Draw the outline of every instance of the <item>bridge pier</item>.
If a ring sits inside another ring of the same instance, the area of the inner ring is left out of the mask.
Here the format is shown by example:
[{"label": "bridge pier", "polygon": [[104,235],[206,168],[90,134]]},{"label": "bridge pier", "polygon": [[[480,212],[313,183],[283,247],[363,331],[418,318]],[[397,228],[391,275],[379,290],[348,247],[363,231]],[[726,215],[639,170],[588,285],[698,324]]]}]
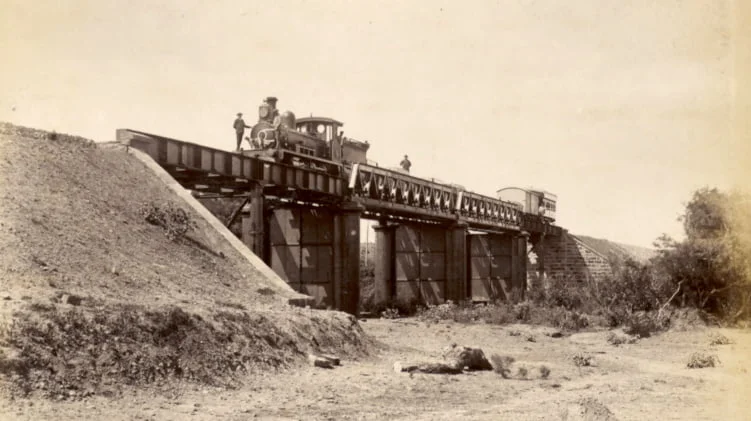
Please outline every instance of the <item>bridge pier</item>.
[{"label": "bridge pier", "polygon": [[383,221],[378,225],[374,226],[375,236],[374,273],[374,304],[376,308],[384,307],[390,303],[393,299],[395,294],[394,275],[394,237],[397,225]]},{"label": "bridge pier", "polygon": [[351,314],[357,315],[359,311],[360,283],[360,218],[364,208],[356,203],[344,203],[337,209],[334,224],[334,276],[335,302],[336,308]]},{"label": "bridge pier", "polygon": [[261,187],[251,190],[250,211],[243,216],[242,232],[243,242],[295,290],[314,298],[315,307],[332,308],[357,315],[359,303],[359,264],[360,218],[363,208],[355,203],[346,203],[337,207],[311,206],[287,202],[265,201]]},{"label": "bridge pier", "polygon": [[265,228],[266,222],[265,218],[263,188],[259,185],[255,185],[250,192],[249,208],[250,210],[248,214],[243,216],[242,223],[242,238],[244,242],[250,250],[262,259],[266,258],[265,241]]},{"label": "bridge pier", "polygon": [[458,223],[447,227],[446,232],[446,299],[457,303],[466,299],[469,295],[469,285],[467,281],[467,241],[468,227],[466,223]]}]

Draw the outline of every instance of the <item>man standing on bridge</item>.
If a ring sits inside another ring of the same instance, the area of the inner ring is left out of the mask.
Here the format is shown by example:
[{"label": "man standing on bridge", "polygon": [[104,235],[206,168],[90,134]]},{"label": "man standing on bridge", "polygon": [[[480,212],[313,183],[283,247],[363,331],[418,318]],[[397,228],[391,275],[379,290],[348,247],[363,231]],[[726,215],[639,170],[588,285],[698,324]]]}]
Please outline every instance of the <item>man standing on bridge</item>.
[{"label": "man standing on bridge", "polygon": [[236,132],[236,136],[237,144],[236,151],[241,151],[241,144],[244,133],[244,129],[252,127],[245,124],[242,118],[242,113],[238,113],[237,118],[234,122],[233,126]]},{"label": "man standing on bridge", "polygon": [[411,162],[409,160],[407,155],[405,155],[403,160],[401,161],[400,165],[405,171],[409,173],[410,171],[411,166]]}]

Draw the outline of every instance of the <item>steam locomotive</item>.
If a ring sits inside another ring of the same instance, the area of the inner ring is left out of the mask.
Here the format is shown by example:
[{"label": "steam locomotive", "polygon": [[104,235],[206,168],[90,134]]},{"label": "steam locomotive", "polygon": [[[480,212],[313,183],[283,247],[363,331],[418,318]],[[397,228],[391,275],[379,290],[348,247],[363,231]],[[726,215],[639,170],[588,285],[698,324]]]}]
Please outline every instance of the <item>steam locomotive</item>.
[{"label": "steam locomotive", "polygon": [[250,135],[247,139],[250,143],[252,149],[243,151],[244,155],[297,166],[303,166],[338,176],[342,174],[343,166],[367,162],[366,155],[370,145],[366,142],[344,137],[341,129],[343,123],[330,118],[313,116],[299,119],[290,111],[279,112],[276,106],[277,98],[268,96],[259,107],[259,120],[251,129]]},{"label": "steam locomotive", "polygon": [[[244,155],[274,162],[281,162],[288,165],[302,166],[336,176],[344,176],[354,164],[367,164],[367,152],[370,146],[368,143],[345,137],[341,130],[343,123],[333,119],[324,117],[314,117],[298,118],[290,111],[279,112],[276,105],[278,100],[274,97],[267,97],[259,107],[258,121],[251,129],[250,136],[246,138],[252,148],[242,151]],[[497,198],[503,201],[513,203],[525,213],[539,216],[544,220],[551,222],[555,221],[557,196],[543,190],[509,187],[497,191]],[[460,190],[465,188],[454,186]],[[543,215],[539,212],[544,208]]]}]

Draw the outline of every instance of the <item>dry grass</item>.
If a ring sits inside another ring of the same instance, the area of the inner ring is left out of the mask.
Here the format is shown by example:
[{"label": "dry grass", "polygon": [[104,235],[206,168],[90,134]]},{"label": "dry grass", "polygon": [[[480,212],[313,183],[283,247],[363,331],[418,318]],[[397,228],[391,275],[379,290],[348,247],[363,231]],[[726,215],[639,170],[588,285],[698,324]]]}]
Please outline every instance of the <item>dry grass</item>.
[{"label": "dry grass", "polygon": [[609,333],[606,339],[611,345],[618,346],[622,344],[633,344],[639,341],[639,336],[620,335],[614,332],[609,332]]}]

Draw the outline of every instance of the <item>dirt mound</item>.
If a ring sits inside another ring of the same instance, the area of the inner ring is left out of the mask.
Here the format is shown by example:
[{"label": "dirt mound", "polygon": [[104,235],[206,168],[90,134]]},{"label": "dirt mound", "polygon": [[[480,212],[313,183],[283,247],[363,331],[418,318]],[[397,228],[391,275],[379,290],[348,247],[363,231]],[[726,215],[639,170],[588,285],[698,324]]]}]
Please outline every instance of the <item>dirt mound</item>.
[{"label": "dirt mound", "polygon": [[[234,249],[221,239],[200,217],[146,170],[143,164],[121,150],[105,150],[86,140],[2,124],[0,128],[0,202],[0,293],[10,297],[14,302],[25,296],[38,297],[61,291],[77,295],[139,303],[213,306],[220,302],[253,307],[276,304],[282,296],[295,294],[292,290],[284,290],[269,282]],[[168,230],[148,222],[143,210],[152,206],[164,209],[182,209],[196,227],[173,241],[167,238]],[[258,294],[259,289],[272,289],[275,294]]]},{"label": "dirt mound", "polygon": [[207,223],[133,157],[122,150],[101,148],[89,140],[1,123],[0,132],[0,300],[0,375],[13,378],[14,384],[27,392],[38,388],[52,394],[104,391],[103,385],[137,384],[175,377],[205,383],[225,383],[237,373],[259,368],[284,366],[318,348],[346,356],[366,349],[358,324],[350,316],[333,312],[317,312],[289,307],[284,300],[299,295],[268,280]]}]

